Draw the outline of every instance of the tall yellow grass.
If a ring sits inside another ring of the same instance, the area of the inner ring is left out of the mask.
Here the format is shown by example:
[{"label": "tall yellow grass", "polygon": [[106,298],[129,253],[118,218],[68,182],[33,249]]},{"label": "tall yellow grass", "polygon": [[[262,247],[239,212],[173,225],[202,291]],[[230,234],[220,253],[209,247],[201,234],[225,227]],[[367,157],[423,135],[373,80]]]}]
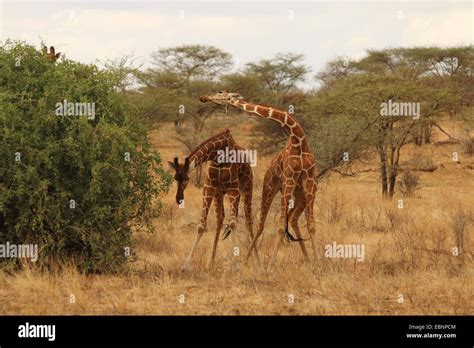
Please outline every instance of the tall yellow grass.
[{"label": "tall yellow grass", "polygon": [[[14,274],[0,273],[0,314],[11,314],[254,314],[329,315],[474,314],[473,228],[474,224],[474,170],[466,169],[463,164],[474,161],[468,157],[458,164],[450,160],[456,145],[444,147],[426,146],[419,148],[409,146],[403,149],[403,159],[424,154],[445,165],[434,173],[421,173],[421,189],[412,197],[396,196],[391,202],[380,198],[377,172],[366,172],[355,177],[331,176],[319,186],[316,203],[317,244],[321,252],[313,264],[304,264],[298,243],[287,243],[280,250],[276,266],[270,274],[264,274],[253,261],[236,272],[231,266],[233,256],[230,239],[220,241],[215,270],[205,270],[215,229],[214,210],[210,211],[208,231],[203,237],[190,271],[182,273],[180,269],[193,240],[201,209],[201,190],[190,183],[185,195],[186,207],[180,210],[174,201],[175,186],[164,199],[165,204],[162,216],[156,220],[154,233],[134,233],[134,248],[137,258],[123,275],[80,275],[72,265],[61,265],[49,273],[38,271],[31,265]],[[334,242],[365,244],[365,260],[359,263],[353,259],[330,259],[324,257],[324,245]],[[267,263],[278,226],[279,200],[277,196],[268,217],[260,252],[263,262]],[[166,160],[185,153],[168,135],[173,131],[171,125],[150,135]],[[254,217],[257,222],[261,196],[262,180],[270,158],[260,158],[254,173]],[[246,129],[236,127],[231,129],[237,142],[251,148],[251,140]],[[242,250],[246,250],[245,227],[241,209],[237,231]],[[307,236],[304,214],[300,220],[301,231]],[[461,246],[460,255],[454,256],[451,248]],[[403,209],[398,208],[398,199],[403,199]],[[376,167],[376,159],[367,166]]]}]

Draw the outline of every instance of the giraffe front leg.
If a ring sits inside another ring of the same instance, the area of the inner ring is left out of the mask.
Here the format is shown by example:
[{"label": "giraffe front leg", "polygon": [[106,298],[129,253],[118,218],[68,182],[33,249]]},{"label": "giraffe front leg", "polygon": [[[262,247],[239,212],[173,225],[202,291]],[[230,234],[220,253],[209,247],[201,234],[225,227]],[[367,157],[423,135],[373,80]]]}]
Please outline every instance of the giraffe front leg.
[{"label": "giraffe front leg", "polygon": [[203,205],[202,212],[201,221],[197,228],[197,231],[195,239],[191,248],[191,250],[182,267],[182,271],[188,269],[200,240],[203,234],[207,228],[207,218],[210,206],[214,197],[215,191],[212,187],[205,186],[203,192]]},{"label": "giraffe front leg", "polygon": [[302,239],[301,233],[299,229],[298,220],[300,216],[305,209],[305,198],[304,194],[301,190],[297,189],[294,193],[295,199],[294,208],[289,211],[288,216],[288,221],[296,235],[297,239],[300,239],[298,243],[299,243],[305,261],[309,262],[310,260],[303,240]]},{"label": "giraffe front leg", "polygon": [[260,218],[257,230],[255,235],[251,243],[244,262],[247,262],[254,248],[256,249],[258,247],[256,245],[258,240],[263,233],[265,222],[272,202],[280,187],[279,183],[273,175],[273,174],[269,169],[264,178],[264,183],[262,191],[262,195],[260,213]]},{"label": "giraffe front leg", "polygon": [[238,210],[240,198],[240,194],[238,190],[232,190],[227,192],[228,197],[229,197],[231,213],[229,224],[227,225],[226,229],[231,236],[232,247],[231,252],[232,262],[233,268],[238,268],[238,257],[240,256],[240,252],[239,248],[237,244],[237,239],[235,233],[237,222]]},{"label": "giraffe front leg", "polygon": [[[250,248],[254,239],[253,227],[252,206],[252,193],[250,190],[250,193],[245,193],[243,198],[244,204],[244,208],[246,223],[246,227],[248,231],[247,240],[248,240],[249,248]],[[257,263],[259,267],[263,267],[262,266],[257,248],[254,248],[254,251]],[[248,259],[248,254],[245,259],[245,263],[246,263]]]},{"label": "giraffe front leg", "polygon": [[214,240],[210,260],[209,258],[208,265],[207,265],[209,269],[213,267],[215,259],[220,233],[223,226],[223,223],[225,215],[223,203],[223,195],[220,191],[219,193],[217,193],[215,198],[216,212],[216,232]]}]

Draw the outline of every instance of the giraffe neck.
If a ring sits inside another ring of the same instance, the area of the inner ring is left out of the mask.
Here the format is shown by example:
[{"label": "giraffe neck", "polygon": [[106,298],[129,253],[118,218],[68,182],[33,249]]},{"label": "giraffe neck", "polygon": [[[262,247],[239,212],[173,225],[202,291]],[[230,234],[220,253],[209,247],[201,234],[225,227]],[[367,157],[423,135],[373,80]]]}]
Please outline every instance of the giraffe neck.
[{"label": "giraffe neck", "polygon": [[235,148],[236,144],[231,135],[229,129],[208,139],[199,145],[189,156],[190,166],[190,170],[191,170],[198,166],[207,161],[215,161],[218,155],[218,150],[223,150],[227,147],[231,149]]},{"label": "giraffe neck", "polygon": [[303,129],[299,123],[292,114],[281,110],[266,106],[255,104],[249,103],[235,98],[230,100],[230,104],[235,107],[246,112],[251,113],[264,118],[270,119],[280,124],[280,125],[286,132],[291,137],[295,137],[301,141],[305,138],[305,134]]}]

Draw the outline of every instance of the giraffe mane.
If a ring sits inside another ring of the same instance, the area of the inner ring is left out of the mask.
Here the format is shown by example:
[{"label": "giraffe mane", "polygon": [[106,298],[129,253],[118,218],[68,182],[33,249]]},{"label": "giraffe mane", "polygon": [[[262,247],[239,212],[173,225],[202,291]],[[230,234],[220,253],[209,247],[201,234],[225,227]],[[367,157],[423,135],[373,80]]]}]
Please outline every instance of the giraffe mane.
[{"label": "giraffe mane", "polygon": [[[274,111],[283,112],[287,112],[283,110],[274,106],[266,104],[260,103],[256,103],[248,101],[242,100],[237,100],[242,104],[250,104],[256,106],[264,107],[266,108],[270,108],[274,110]],[[248,111],[240,110],[246,112]]]}]

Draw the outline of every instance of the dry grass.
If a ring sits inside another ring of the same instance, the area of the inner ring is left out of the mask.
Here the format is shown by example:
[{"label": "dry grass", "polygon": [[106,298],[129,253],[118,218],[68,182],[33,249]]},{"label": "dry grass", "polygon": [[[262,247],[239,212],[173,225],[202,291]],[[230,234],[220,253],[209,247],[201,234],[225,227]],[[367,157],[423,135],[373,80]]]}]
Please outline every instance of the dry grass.
[{"label": "dry grass", "polygon": [[[426,146],[421,148],[406,148],[403,154],[406,158],[423,153],[445,164],[444,168],[431,173],[420,173],[421,187],[413,197],[396,196],[390,203],[380,198],[377,172],[369,172],[353,178],[333,176],[319,186],[316,205],[317,241],[320,253],[313,265],[304,263],[297,243],[281,247],[276,267],[269,275],[265,274],[252,262],[238,271],[232,270],[231,238],[219,243],[216,267],[212,272],[205,269],[215,227],[214,210],[209,214],[209,231],[203,237],[191,271],[181,273],[180,267],[190,248],[199,219],[201,203],[201,190],[191,184],[186,193],[186,209],[179,209],[174,202],[174,187],[164,199],[166,203],[162,216],[156,220],[154,234],[136,232],[134,250],[138,256],[124,275],[81,275],[70,265],[65,265],[50,273],[42,273],[29,266],[14,274],[0,273],[0,314],[270,314],[314,315],[381,314],[474,314],[473,283],[474,173],[449,160],[452,148]],[[353,259],[329,259],[324,257],[324,245],[334,243],[356,243],[365,245],[365,261],[357,262]],[[269,215],[260,252],[266,265],[276,231],[279,202],[276,198]],[[160,132],[151,136],[166,160],[184,152],[177,144],[169,144],[163,135],[173,129],[167,127]],[[254,216],[258,217],[262,180],[270,158],[260,158],[255,172]],[[249,147],[248,130],[236,127],[231,129],[237,142]],[[237,232],[242,248],[246,251],[244,219],[240,214]],[[300,222],[302,233],[308,234],[303,216]],[[398,199],[403,199],[404,209],[397,208]],[[454,257],[451,250],[458,247],[460,255]],[[397,301],[401,293],[404,299],[403,304]],[[71,294],[75,295],[75,303],[71,303]]]}]

